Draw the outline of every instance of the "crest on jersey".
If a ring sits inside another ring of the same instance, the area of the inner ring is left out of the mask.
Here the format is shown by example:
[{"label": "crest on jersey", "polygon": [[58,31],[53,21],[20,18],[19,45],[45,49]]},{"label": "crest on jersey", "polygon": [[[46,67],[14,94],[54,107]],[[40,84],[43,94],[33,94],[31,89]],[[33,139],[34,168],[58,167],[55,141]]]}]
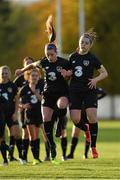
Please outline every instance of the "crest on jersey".
[{"label": "crest on jersey", "polygon": [[90,60],[84,60],[83,62],[84,66],[88,66],[90,62],[88,61]]},{"label": "crest on jersey", "polygon": [[12,92],[12,88],[9,87],[7,90],[10,94]]},{"label": "crest on jersey", "polygon": [[49,69],[49,66],[46,66],[45,68],[46,70]]},{"label": "crest on jersey", "polygon": [[26,81],[23,81],[23,84],[26,84]]},{"label": "crest on jersey", "polygon": [[56,68],[59,73],[62,69],[62,67],[61,66],[57,66]]}]

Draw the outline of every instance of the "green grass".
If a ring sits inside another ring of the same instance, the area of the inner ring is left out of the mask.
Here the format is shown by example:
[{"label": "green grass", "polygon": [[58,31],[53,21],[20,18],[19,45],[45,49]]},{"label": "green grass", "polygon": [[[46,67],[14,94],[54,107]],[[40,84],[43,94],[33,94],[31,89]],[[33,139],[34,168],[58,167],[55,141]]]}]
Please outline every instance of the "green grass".
[{"label": "green grass", "polygon": [[[29,159],[30,163],[27,165],[23,165],[25,166],[20,165],[19,162],[15,162],[9,163],[9,167],[0,167],[0,180],[3,179],[120,179],[120,121],[101,121],[103,122],[99,122],[99,132],[97,148],[99,152],[100,155],[99,159],[92,159],[89,153],[89,159],[85,160],[82,159],[83,152],[84,150],[84,146],[83,133],[80,134],[80,139],[75,153],[75,157],[73,160],[69,160],[65,162],[61,162],[61,164],[59,165],[54,165],[49,162],[46,162],[39,165],[33,166],[32,163],[32,156],[30,151],[29,154]],[[70,144],[70,137],[72,125],[69,122],[68,131],[69,140],[68,147],[68,152],[69,154]],[[61,152],[59,140],[57,140],[58,156],[58,160],[61,156]],[[44,146],[42,142],[41,147],[41,159],[43,159],[45,155],[44,150]],[[0,156],[0,160],[2,163],[2,160]],[[17,154],[15,151],[16,156],[17,158]]]}]

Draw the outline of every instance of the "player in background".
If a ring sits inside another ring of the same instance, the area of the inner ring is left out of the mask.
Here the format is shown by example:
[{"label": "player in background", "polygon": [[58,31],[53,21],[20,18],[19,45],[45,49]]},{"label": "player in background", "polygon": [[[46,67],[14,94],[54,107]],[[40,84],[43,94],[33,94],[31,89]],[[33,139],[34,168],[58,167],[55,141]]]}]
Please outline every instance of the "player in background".
[{"label": "player in background", "polygon": [[[17,119],[18,105],[17,88],[15,84],[10,80],[11,78],[11,72],[8,66],[1,66],[0,69],[0,96],[4,98],[6,102],[5,105],[3,102],[3,104],[5,108],[3,110],[3,118],[4,116],[3,125],[2,136],[4,136],[4,130],[6,123],[7,125],[11,135],[12,136],[14,137],[15,141],[18,151],[20,163],[23,164],[25,163],[23,159],[22,152],[22,140],[19,129],[18,121]],[[1,151],[4,158],[4,163],[7,163],[6,154],[6,147],[5,143],[1,143]]]},{"label": "player in background", "polygon": [[[22,149],[23,157],[27,162],[27,157],[29,146],[29,134],[25,123],[25,119],[24,108],[22,111],[22,108],[20,112],[19,110],[19,119],[22,124]],[[16,85],[18,89],[19,90],[28,83],[29,75],[29,70],[28,72],[26,71],[25,73],[15,78],[14,82]],[[14,155],[13,157],[14,151],[14,147],[15,141],[13,136],[10,136],[10,147],[11,147],[10,149],[9,158],[11,161],[15,160]],[[30,64],[34,62],[34,59],[31,57],[25,57],[23,60],[23,67],[25,67]]]},{"label": "player in background", "polygon": [[29,137],[31,148],[32,153],[34,158],[33,163],[34,166],[42,161],[39,159],[39,153],[40,149],[39,144],[40,144],[39,133],[39,127],[43,125],[43,123],[41,111],[41,104],[42,96],[41,94],[43,89],[43,85],[44,85],[42,80],[40,80],[39,71],[38,69],[34,69],[29,72],[29,79],[28,84],[21,89],[19,93],[19,97],[20,96],[22,100],[20,104],[20,108],[25,110],[25,118],[27,129],[29,133]]}]

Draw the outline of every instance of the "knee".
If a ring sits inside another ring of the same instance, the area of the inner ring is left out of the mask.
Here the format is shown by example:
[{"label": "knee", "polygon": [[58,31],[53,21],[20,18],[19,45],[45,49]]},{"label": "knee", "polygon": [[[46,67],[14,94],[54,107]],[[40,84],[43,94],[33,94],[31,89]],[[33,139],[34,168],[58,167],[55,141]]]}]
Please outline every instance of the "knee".
[{"label": "knee", "polygon": [[65,97],[60,98],[57,102],[57,105],[59,109],[65,109],[67,107],[68,103],[68,99]]}]

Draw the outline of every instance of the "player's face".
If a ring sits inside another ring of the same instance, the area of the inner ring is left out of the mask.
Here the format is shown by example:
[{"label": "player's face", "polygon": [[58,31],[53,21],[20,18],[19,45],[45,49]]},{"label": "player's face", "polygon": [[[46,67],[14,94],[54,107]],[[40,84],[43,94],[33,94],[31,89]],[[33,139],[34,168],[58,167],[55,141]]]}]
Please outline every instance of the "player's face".
[{"label": "player's face", "polygon": [[29,58],[26,62],[25,60],[24,67],[25,67],[30,64],[34,62],[30,59]]},{"label": "player's face", "polygon": [[3,82],[5,82],[9,81],[10,75],[10,73],[8,69],[3,69],[1,73],[1,77],[3,78],[1,78]]},{"label": "player's face", "polygon": [[54,49],[50,49],[52,50],[46,50],[45,54],[47,58],[49,61],[49,62],[53,63],[56,62],[57,58],[57,54]]},{"label": "player's face", "polygon": [[79,44],[80,52],[85,53],[86,53],[90,50],[91,46],[91,44],[89,38],[87,38],[83,36],[82,35],[79,41]]},{"label": "player's face", "polygon": [[29,77],[29,81],[34,84],[37,84],[39,79],[39,73],[37,71],[33,71],[33,73],[32,71]]}]

